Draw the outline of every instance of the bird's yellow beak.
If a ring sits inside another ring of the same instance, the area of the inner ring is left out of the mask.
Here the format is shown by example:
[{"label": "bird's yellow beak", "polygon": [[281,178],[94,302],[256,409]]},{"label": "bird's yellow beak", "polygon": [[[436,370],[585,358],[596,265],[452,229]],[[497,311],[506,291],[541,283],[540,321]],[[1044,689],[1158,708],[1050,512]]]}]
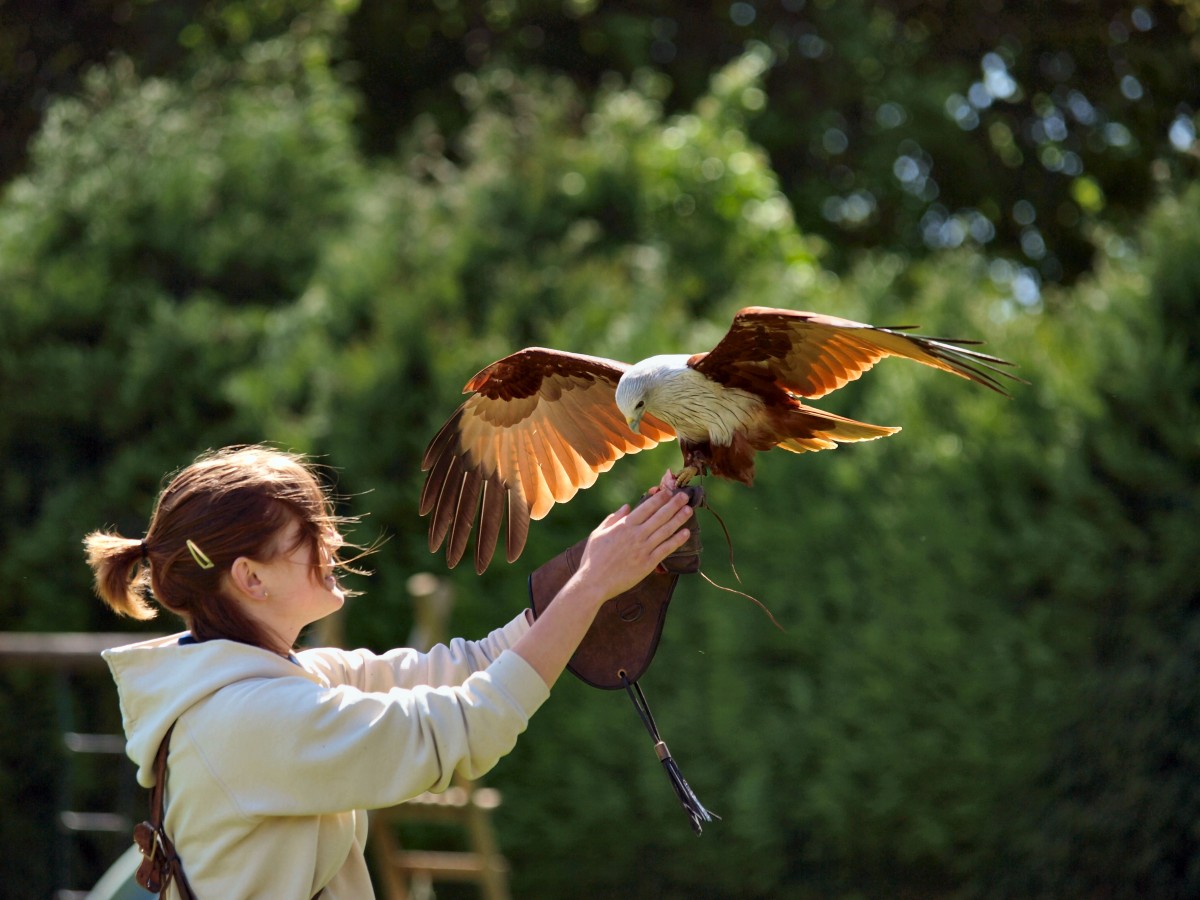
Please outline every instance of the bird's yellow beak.
[{"label": "bird's yellow beak", "polygon": [[627,419],[627,423],[630,429],[635,433],[639,433],[640,424],[642,417],[642,412],[640,411]]}]

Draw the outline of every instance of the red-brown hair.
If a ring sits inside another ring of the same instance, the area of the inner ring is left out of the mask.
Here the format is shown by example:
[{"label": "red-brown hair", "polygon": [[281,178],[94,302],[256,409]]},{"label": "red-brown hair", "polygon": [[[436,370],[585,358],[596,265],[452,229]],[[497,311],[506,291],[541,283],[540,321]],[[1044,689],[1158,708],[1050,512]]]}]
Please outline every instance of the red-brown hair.
[{"label": "red-brown hair", "polygon": [[[282,653],[290,650],[230,597],[224,578],[238,557],[267,561],[295,549],[279,539],[292,522],[300,522],[299,542],[311,542],[314,561],[321,546],[347,520],[334,514],[334,504],[313,467],[301,456],[257,444],[210,451],[176,474],[158,497],[144,540],[125,538],[112,531],[96,531],[85,537],[87,560],[94,573],[96,594],[117,613],[145,621],[157,615],[149,599],[180,616],[196,639],[227,638]],[[338,544],[327,544],[337,566],[346,566],[337,555]]]}]

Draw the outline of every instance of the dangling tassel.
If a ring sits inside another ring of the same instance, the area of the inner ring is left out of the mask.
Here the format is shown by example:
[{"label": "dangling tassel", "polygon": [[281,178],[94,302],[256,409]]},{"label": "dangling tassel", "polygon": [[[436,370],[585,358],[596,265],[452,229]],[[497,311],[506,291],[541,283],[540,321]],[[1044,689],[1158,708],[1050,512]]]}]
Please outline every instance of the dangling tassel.
[{"label": "dangling tassel", "polygon": [[698,835],[702,834],[702,823],[721,818],[706,809],[690,787],[661,737],[640,686],[637,682],[630,682],[622,671],[621,680],[633,704],[655,744],[655,750],[669,778],[676,795],[688,816],[693,830]]}]

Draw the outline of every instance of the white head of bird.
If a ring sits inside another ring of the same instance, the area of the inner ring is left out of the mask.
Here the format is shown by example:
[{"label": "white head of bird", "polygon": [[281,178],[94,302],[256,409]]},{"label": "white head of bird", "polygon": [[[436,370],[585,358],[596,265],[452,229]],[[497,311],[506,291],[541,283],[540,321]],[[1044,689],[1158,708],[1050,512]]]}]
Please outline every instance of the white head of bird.
[{"label": "white head of bird", "polygon": [[679,377],[681,372],[687,371],[686,363],[689,357],[682,354],[652,356],[633,365],[623,373],[616,386],[615,401],[631,430],[637,433],[643,415],[650,409],[657,416],[665,404],[661,401],[659,395],[668,384]]}]

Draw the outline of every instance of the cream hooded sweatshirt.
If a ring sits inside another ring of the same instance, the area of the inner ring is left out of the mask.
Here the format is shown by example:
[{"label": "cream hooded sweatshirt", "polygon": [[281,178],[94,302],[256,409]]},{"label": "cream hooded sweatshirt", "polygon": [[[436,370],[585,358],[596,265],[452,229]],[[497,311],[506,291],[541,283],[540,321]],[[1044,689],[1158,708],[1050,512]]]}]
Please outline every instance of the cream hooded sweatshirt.
[{"label": "cream hooded sweatshirt", "polygon": [[262,649],[226,640],[181,644],[178,634],[104,652],[119,690],[128,754],[137,765],[139,784],[151,787],[155,753],[172,722],[177,724],[169,746],[165,828],[175,844],[198,900],[248,898],[308,900],[323,889],[322,900],[359,900],[374,897],[364,857],[368,809],[395,805],[429,790],[445,790],[455,770],[468,778],[479,777],[507,753],[550,692],[541,677],[510,647],[529,627],[523,614],[477,643],[459,639],[424,654],[402,648],[379,656],[365,650],[310,649],[289,660]]}]

